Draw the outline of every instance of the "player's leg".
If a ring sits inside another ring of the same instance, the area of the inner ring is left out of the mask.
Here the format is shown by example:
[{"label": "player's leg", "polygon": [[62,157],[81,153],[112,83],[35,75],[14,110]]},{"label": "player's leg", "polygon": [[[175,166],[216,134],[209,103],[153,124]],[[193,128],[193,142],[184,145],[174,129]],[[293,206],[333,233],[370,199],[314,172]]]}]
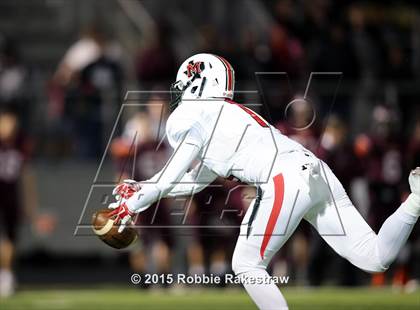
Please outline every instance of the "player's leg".
[{"label": "player's leg", "polygon": [[[342,188],[340,183],[325,163],[323,165],[325,173],[333,198],[329,199],[326,203],[321,203],[311,209],[305,217],[318,231],[328,244],[339,254],[347,259],[356,266],[368,272],[384,272],[396,257],[408,238],[420,214],[420,200],[416,191],[384,222],[378,234],[373,231],[356,209]],[[414,182],[420,183],[420,170],[417,175],[410,175],[410,185]]]},{"label": "player's leg", "polygon": [[13,263],[15,251],[15,245],[17,237],[17,227],[19,224],[19,209],[17,204],[5,203],[3,202],[0,208],[0,297],[8,297],[14,293],[15,285],[13,270]]},{"label": "player's leg", "polygon": [[[191,275],[201,275],[205,274],[204,259],[204,252],[202,244],[200,242],[198,236],[197,238],[191,237],[191,241],[187,243],[186,247],[188,267],[188,274]],[[193,232],[190,234],[194,234]]]},{"label": "player's leg", "polygon": [[274,254],[278,251],[291,235],[312,203],[306,188],[300,188],[304,183],[296,171],[292,173],[285,172],[275,176],[269,183],[262,186],[262,198],[249,231],[248,226],[255,208],[255,201],[249,208],[241,226],[241,230],[232,259],[232,268],[236,275],[243,279],[243,284],[248,293],[260,309],[287,309],[287,304],[278,287],[269,281],[262,284],[250,284],[246,279],[256,278],[261,279],[269,277],[266,269]]},{"label": "player's leg", "polygon": [[8,239],[0,239],[0,297],[7,297],[13,294],[14,288],[14,277],[12,271],[12,264],[14,252],[14,244]]}]

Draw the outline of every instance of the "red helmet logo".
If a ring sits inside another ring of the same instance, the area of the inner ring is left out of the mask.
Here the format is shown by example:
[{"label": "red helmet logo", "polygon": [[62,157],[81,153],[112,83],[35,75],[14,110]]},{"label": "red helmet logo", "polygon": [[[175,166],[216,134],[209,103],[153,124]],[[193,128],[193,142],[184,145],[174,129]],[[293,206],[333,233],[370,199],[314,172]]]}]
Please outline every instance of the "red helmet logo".
[{"label": "red helmet logo", "polygon": [[192,60],[187,66],[187,71],[184,73],[186,73],[188,77],[190,77],[194,74],[198,74],[202,72],[202,66],[203,62],[199,61],[194,63]]}]

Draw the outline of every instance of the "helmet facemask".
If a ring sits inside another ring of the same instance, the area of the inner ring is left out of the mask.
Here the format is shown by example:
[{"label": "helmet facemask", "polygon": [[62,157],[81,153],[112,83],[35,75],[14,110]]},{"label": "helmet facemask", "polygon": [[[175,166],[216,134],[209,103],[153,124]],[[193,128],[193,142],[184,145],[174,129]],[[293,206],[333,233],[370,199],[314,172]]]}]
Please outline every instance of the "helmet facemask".
[{"label": "helmet facemask", "polygon": [[[200,73],[193,73],[192,77],[184,86],[184,83],[180,80],[177,81],[171,85],[170,90],[171,96],[171,100],[169,104],[170,112],[173,112],[177,107],[181,101],[184,93],[192,84],[195,80],[196,78],[200,78]],[[205,76],[202,80],[201,85],[199,91],[198,97],[200,97],[203,90],[206,82]],[[197,89],[192,88],[192,93],[196,93]]]},{"label": "helmet facemask", "polygon": [[171,99],[169,103],[169,108],[171,114],[177,107],[181,101],[182,100],[182,96],[185,90],[182,81],[177,81],[171,85],[170,90]]}]

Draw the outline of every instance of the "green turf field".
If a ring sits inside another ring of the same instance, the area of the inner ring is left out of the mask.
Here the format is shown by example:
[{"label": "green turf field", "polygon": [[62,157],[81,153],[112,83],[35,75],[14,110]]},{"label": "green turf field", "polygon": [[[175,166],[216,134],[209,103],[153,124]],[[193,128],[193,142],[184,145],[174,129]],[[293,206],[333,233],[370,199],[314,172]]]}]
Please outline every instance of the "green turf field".
[{"label": "green turf field", "polygon": [[[168,290],[164,291],[142,291],[135,289],[105,289],[76,289],[22,290],[14,296],[6,300],[0,300],[0,310],[15,309],[41,309],[45,310],[52,309],[66,310],[71,309],[79,310],[86,309],[93,310],[154,309],[164,310],[169,309],[189,310],[226,309],[233,310],[237,309],[241,310],[256,309],[244,291],[237,289],[220,290],[216,289],[185,289],[181,291]],[[382,289],[374,290],[365,288],[351,289],[324,288],[320,289],[286,288],[282,290],[289,303],[290,309],[398,309],[420,309],[420,291],[410,294],[395,293],[390,289]]]}]

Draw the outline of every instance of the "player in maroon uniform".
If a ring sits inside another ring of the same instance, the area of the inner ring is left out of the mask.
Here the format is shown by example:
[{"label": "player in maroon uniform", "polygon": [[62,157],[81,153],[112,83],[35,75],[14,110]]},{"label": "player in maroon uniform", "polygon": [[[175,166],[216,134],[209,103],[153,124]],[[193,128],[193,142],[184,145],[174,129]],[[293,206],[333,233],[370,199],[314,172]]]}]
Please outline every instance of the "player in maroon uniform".
[{"label": "player in maroon uniform", "polygon": [[0,297],[6,297],[13,294],[15,287],[15,283],[14,276],[12,271],[19,225],[21,222],[23,210],[21,209],[20,192],[20,183],[24,185],[24,192],[25,206],[29,207],[26,213],[32,219],[35,205],[34,189],[33,184],[27,163],[29,151],[29,146],[23,135],[19,129],[19,123],[16,113],[9,111],[4,111],[0,113],[0,221]]}]

